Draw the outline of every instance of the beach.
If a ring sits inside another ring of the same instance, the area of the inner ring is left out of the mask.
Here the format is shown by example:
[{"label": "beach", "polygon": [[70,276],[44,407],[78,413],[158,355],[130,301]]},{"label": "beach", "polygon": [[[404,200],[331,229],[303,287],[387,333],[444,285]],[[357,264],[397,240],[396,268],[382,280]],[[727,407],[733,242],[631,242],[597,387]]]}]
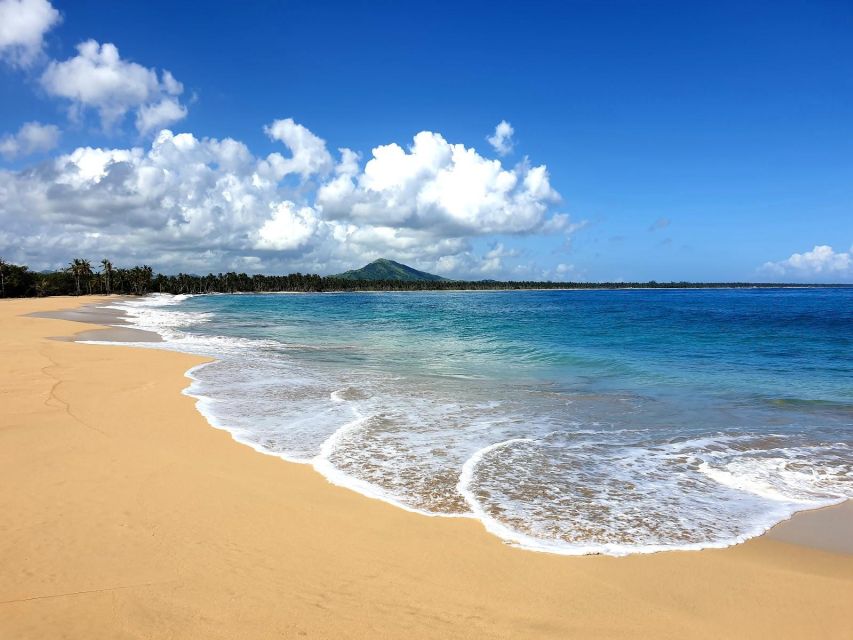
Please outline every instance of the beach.
[{"label": "beach", "polygon": [[227,432],[212,428],[182,392],[190,382],[184,373],[204,360],[187,354],[109,345],[89,345],[54,339],[102,329],[99,325],[26,315],[81,307],[97,298],[0,300],[0,457],[2,505],[0,512],[0,638],[790,638],[851,637],[853,629],[849,606],[853,592],[853,556],[849,544],[853,511],[849,504],[795,516],[766,535],[729,548],[614,557],[596,556],[567,557],[512,548],[470,519],[429,517],[408,512],[330,484],[308,465],[291,464],[236,443]]}]

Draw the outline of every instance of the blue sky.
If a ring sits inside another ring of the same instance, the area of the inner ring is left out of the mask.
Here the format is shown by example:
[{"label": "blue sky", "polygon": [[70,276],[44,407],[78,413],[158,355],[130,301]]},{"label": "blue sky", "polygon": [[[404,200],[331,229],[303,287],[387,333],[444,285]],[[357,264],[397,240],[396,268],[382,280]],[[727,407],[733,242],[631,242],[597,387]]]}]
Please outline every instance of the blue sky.
[{"label": "blue sky", "polygon": [[[382,255],[458,277],[544,278],[598,280],[853,280],[853,6],[848,2],[699,2],[433,3],[416,7],[398,3],[204,3],[111,3],[52,1],[57,17],[43,17],[39,42],[0,34],[0,222],[0,255],[42,267],[64,263],[78,249],[94,259],[110,253],[116,262],[144,260],[163,270],[336,271]],[[98,78],[62,63],[83,56],[76,46],[88,40],[116,45],[121,65],[133,63],[156,74],[142,94],[133,87],[95,87]],[[313,157],[311,172],[294,161],[266,177],[276,184],[252,187],[251,178],[270,153],[293,159],[306,133],[326,143]],[[410,157],[414,135],[425,131],[438,135],[439,169],[425,150],[418,161],[396,156],[367,169],[374,148],[395,143]],[[209,141],[231,138],[252,155],[231,169]],[[100,155],[95,173],[75,182],[84,154],[68,159],[78,147],[126,152]],[[501,120],[512,124],[511,151],[502,156],[486,140]],[[51,5],[47,0],[0,0],[18,19]],[[193,135],[193,144],[162,139],[170,154],[151,151],[161,126]],[[477,151],[474,165],[448,160],[452,144]],[[548,189],[523,186],[532,169],[546,166]],[[166,102],[171,105],[140,130],[139,114]],[[342,169],[341,147],[360,153],[357,168]],[[343,175],[354,187],[346,193],[328,186]],[[222,184],[236,184],[243,200],[239,207]],[[22,132],[21,127],[32,122],[58,129]],[[166,69],[182,87],[172,90],[162,75]],[[269,132],[274,122],[288,120],[277,137]],[[400,163],[412,164],[412,174],[393,173]],[[512,190],[497,186],[511,176],[519,182]],[[503,173],[484,176],[495,161]],[[205,165],[190,175],[189,162]]]}]

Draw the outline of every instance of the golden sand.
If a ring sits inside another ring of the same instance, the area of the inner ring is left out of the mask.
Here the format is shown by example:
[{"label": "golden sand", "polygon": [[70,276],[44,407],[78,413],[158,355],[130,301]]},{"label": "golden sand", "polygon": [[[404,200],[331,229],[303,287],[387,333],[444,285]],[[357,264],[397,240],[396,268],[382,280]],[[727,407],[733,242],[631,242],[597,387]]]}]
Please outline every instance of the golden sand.
[{"label": "golden sand", "polygon": [[96,326],[21,315],[31,312],[67,308],[94,301],[57,298],[0,302],[0,638],[204,638],[853,638],[853,557],[764,537],[729,549],[625,557],[562,557],[513,549],[485,532],[476,520],[421,517],[331,485],[307,466],[286,463],[235,443],[227,433],[210,427],[181,390],[189,384],[183,373],[201,359],[177,353],[49,340]]}]

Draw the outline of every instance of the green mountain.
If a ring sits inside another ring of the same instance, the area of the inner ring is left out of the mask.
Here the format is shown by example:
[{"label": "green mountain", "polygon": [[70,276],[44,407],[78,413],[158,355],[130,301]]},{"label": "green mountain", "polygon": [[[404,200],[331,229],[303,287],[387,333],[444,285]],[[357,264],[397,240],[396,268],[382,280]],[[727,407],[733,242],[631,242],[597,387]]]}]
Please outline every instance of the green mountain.
[{"label": "green mountain", "polygon": [[387,259],[378,259],[359,269],[347,271],[330,277],[352,280],[365,280],[369,281],[382,280],[413,281],[442,281],[447,279],[440,276],[420,271],[406,265]]}]

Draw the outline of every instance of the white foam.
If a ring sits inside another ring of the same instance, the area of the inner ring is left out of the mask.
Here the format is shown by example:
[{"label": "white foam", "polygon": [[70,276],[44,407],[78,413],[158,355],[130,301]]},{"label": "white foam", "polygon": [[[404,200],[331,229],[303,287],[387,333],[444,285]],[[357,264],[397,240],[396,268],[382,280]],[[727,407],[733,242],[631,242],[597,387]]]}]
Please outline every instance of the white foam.
[{"label": "white foam", "polygon": [[[490,514],[472,489],[479,466],[488,455],[521,444],[537,444],[542,440],[527,438],[513,438],[486,446],[475,452],[465,463],[460,474],[457,489],[464,497],[473,513],[490,533],[513,545],[527,550],[565,555],[581,555],[598,554],[621,556],[638,553],[643,554],[677,550],[685,551],[712,548],[723,548],[738,544],[762,534],[779,522],[788,518],[796,512],[805,509],[837,503],[839,500],[795,503],[791,501],[780,501],[760,518],[755,518],[752,524],[739,534],[699,542],[641,543],[580,543],[540,537],[527,534],[509,526]],[[726,440],[739,440],[740,436],[718,438],[702,438],[683,442],[688,448],[692,443],[714,445]]]},{"label": "white foam", "polygon": [[417,508],[410,505],[393,494],[384,490],[376,485],[341,471],[331,463],[330,458],[343,439],[349,434],[364,425],[369,416],[360,416],[343,425],[326,440],[321,447],[320,453],[310,461],[315,470],[325,477],[330,483],[356,492],[366,497],[382,501],[409,512],[431,517],[471,517],[471,514],[458,514],[438,513]]},{"label": "white foam", "polygon": [[[839,460],[836,464],[826,461],[815,461],[813,448],[798,448],[785,450],[783,455],[743,455],[725,458],[719,454],[708,455],[698,464],[699,471],[723,485],[774,501],[800,504],[807,508],[816,508],[838,503],[853,497],[853,457],[848,457],[846,463]],[[848,448],[842,442],[834,445],[839,450]]]}]

